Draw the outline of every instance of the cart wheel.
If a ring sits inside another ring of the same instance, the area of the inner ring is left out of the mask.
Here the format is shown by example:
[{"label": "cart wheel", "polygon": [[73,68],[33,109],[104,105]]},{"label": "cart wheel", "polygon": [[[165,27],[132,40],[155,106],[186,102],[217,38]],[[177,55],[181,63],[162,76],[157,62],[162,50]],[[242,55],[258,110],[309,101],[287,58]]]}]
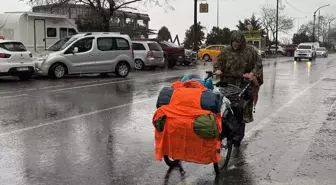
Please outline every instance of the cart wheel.
[{"label": "cart wheel", "polygon": [[165,163],[170,167],[174,167],[178,165],[180,162],[180,160],[172,160],[166,155],[165,154],[164,159]]},{"label": "cart wheel", "polygon": [[219,174],[221,170],[226,169],[227,169],[228,165],[232,150],[232,146],[233,146],[232,140],[227,140],[226,138],[222,140],[221,149],[220,148],[221,161],[218,163],[214,163],[214,169],[217,175],[218,174]]}]

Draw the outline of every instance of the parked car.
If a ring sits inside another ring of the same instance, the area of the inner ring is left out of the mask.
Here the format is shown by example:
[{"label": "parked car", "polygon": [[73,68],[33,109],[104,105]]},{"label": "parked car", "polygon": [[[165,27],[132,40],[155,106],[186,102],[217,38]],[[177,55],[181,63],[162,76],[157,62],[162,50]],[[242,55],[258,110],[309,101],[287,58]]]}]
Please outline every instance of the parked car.
[{"label": "parked car", "polygon": [[32,57],[32,53],[28,51],[27,50],[23,43],[18,41],[4,40],[0,40],[0,76],[17,76],[22,80],[27,80],[31,78],[34,74],[35,70],[35,64],[33,61]]},{"label": "parked car", "polygon": [[325,47],[321,47],[316,49],[317,56],[326,57],[324,58],[328,57],[328,51]]},{"label": "parked car", "polygon": [[153,69],[157,67],[165,66],[164,65],[164,52],[161,47],[157,42],[153,41],[132,41],[132,47],[134,51],[134,63],[135,69],[140,70],[144,69],[145,67],[149,67]]},{"label": "parked car", "polygon": [[199,58],[200,58],[206,61],[211,61],[215,60],[220,53],[223,48],[224,50],[225,45],[209,45],[208,47],[201,49],[199,49],[198,54]]},{"label": "parked car", "polygon": [[160,41],[159,43],[162,49],[164,50],[165,54],[165,58],[167,62],[168,68],[173,68],[175,65],[184,63],[185,61],[185,51],[184,47],[181,47],[173,43],[165,41]]},{"label": "parked car", "polygon": [[294,54],[294,58],[295,62],[297,60],[301,61],[299,60],[304,59],[309,59],[311,61],[315,59],[316,57],[316,53],[315,46],[313,44],[309,43],[301,43],[298,47]]},{"label": "parked car", "polygon": [[[280,54],[285,56],[286,54],[286,53],[285,49],[281,46],[278,45],[277,50],[277,54]],[[276,50],[276,46],[274,45],[272,45],[269,50],[271,50],[269,51],[273,54],[275,54]]]},{"label": "parked car", "polygon": [[184,63],[185,65],[196,64],[197,60],[197,52],[191,50],[185,49],[185,61]]},{"label": "parked car", "polygon": [[81,74],[98,73],[105,75],[112,72],[121,77],[126,77],[133,68],[134,70],[134,53],[131,46],[131,38],[127,35],[111,33],[88,33],[84,34],[80,34],[74,35],[64,44],[58,49],[52,50],[45,54],[37,56],[36,62],[36,73],[43,76],[47,76],[58,79],[63,77],[68,74]]},{"label": "parked car", "polygon": [[284,46],[285,54],[287,56],[294,56],[294,53],[297,48],[297,45],[295,44],[289,44]]}]

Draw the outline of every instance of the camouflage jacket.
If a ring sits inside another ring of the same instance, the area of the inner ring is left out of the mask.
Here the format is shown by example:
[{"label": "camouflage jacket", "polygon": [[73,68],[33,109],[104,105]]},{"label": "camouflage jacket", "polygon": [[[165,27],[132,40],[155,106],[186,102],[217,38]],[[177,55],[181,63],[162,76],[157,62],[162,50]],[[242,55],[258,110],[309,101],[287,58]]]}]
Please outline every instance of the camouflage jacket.
[{"label": "camouflage jacket", "polygon": [[[256,104],[259,88],[263,83],[263,69],[262,60],[258,52],[253,46],[249,45],[245,45],[237,50],[233,50],[230,46],[223,49],[217,58],[216,62],[214,64],[214,68],[215,70],[219,69],[223,71],[223,80],[230,84],[238,86],[242,88],[248,83],[243,79],[243,74],[252,72],[256,75],[259,85],[258,87],[254,87],[253,91],[257,94],[253,96],[255,104]],[[253,100],[243,102],[244,112],[244,122],[248,123],[253,121]]]}]

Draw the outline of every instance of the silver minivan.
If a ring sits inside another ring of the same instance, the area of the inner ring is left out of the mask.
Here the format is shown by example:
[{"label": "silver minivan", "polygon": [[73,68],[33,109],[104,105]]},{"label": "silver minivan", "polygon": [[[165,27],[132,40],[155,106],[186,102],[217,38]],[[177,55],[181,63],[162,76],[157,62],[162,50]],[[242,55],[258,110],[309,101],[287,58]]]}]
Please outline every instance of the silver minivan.
[{"label": "silver minivan", "polygon": [[126,77],[133,68],[134,70],[134,55],[131,44],[131,40],[129,36],[115,33],[87,33],[85,34],[80,34],[74,35],[65,42],[65,43],[58,45],[60,47],[51,47],[46,54],[40,55],[36,58],[35,63],[36,71],[38,75],[47,76],[58,79],[63,77],[68,74],[80,74],[99,73],[106,76],[109,73],[116,73],[117,76]]},{"label": "silver minivan", "polygon": [[134,41],[133,39],[132,43],[132,47],[134,51],[134,60],[135,69],[140,70],[141,70],[146,67],[152,68],[153,69],[157,67],[161,67],[164,66],[164,52],[161,47],[157,42],[153,41]]}]

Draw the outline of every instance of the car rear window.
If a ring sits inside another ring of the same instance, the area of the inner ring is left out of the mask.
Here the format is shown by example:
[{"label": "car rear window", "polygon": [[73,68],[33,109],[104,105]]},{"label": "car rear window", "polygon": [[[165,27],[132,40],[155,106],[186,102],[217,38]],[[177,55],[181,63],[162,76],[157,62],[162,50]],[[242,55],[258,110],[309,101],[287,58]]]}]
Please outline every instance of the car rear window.
[{"label": "car rear window", "polygon": [[311,46],[307,45],[301,45],[297,48],[300,49],[311,49]]},{"label": "car rear window", "polygon": [[2,48],[8,51],[17,52],[27,51],[25,46],[22,43],[18,42],[7,42],[3,43],[0,43],[0,48]]},{"label": "car rear window", "polygon": [[148,43],[149,49],[152,51],[162,51],[162,50],[161,46],[157,43]]}]

